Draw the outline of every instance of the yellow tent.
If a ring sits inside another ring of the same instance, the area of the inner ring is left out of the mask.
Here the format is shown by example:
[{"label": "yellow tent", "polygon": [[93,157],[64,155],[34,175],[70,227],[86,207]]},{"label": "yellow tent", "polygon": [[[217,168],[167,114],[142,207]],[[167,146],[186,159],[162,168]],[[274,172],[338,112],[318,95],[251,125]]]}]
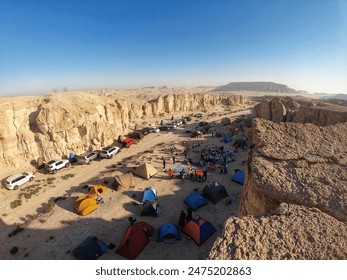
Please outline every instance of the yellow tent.
[{"label": "yellow tent", "polygon": [[90,190],[89,195],[93,197],[96,197],[106,192],[107,190],[108,189],[104,186],[100,185],[93,185]]},{"label": "yellow tent", "polygon": [[134,172],[135,174],[148,180],[151,177],[158,173],[158,171],[151,165],[147,163],[144,163],[136,168]]},{"label": "yellow tent", "polygon": [[84,216],[88,215],[93,212],[99,207],[96,198],[107,191],[107,187],[100,185],[93,185],[90,190],[89,194],[85,194],[77,198],[75,202],[75,207],[76,211],[80,213],[83,217]]}]

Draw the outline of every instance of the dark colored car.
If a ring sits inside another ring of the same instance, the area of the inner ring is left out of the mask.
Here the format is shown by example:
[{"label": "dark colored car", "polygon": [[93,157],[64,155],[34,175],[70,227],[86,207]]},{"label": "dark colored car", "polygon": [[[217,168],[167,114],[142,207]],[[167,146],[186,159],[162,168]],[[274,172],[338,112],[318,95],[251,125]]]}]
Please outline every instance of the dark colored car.
[{"label": "dark colored car", "polygon": [[140,140],[144,138],[144,134],[142,132],[136,131],[138,132],[134,132],[129,134],[128,135],[129,138],[138,139]]}]

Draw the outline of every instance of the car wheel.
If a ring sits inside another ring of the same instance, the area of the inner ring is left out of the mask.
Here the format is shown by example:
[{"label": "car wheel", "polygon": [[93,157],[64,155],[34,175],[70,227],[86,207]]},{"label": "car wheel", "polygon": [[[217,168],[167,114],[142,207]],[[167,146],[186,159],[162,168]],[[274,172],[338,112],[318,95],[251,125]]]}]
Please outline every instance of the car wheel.
[{"label": "car wheel", "polygon": [[57,170],[53,170],[52,173],[55,174],[57,173]]},{"label": "car wheel", "polygon": [[29,181],[33,181],[34,179],[32,176],[29,180]]},{"label": "car wheel", "polygon": [[109,157],[107,158],[112,159],[113,157],[113,155],[109,155]]},{"label": "car wheel", "polygon": [[13,189],[15,190],[19,189],[18,188],[17,184],[16,187],[15,185]]},{"label": "car wheel", "polygon": [[67,163],[65,166],[65,168],[68,168],[70,165],[70,163]]}]

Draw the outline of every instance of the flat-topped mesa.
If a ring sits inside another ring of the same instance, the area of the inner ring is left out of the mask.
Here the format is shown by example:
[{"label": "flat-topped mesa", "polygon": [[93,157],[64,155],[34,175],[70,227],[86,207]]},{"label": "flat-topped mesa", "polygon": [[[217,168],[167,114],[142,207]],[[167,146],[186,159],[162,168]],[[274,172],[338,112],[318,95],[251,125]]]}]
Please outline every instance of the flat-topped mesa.
[{"label": "flat-topped mesa", "polygon": [[195,110],[203,111],[232,109],[244,105],[248,102],[248,98],[240,95],[193,93],[182,93],[158,94],[149,96],[128,93],[124,94],[117,94],[101,95],[81,93],[61,93],[38,97],[24,97],[0,99],[0,115],[2,122],[0,129],[0,165],[18,166],[24,163],[29,164],[31,160],[41,157],[45,160],[59,158],[72,152],[79,153],[89,150],[94,150],[112,144],[121,135],[129,132],[135,122],[141,123],[154,118],[168,114],[191,112]]},{"label": "flat-topped mesa", "polygon": [[311,123],[322,126],[338,123],[347,122],[347,107],[342,104],[336,104],[325,101],[313,100],[301,97],[289,97],[281,98],[277,97],[271,98],[266,98],[260,103],[254,107],[253,112],[255,116],[261,118],[277,122]]},{"label": "flat-topped mesa", "polygon": [[317,208],[341,221],[347,222],[347,123],[333,125],[321,127],[312,124],[276,123],[257,118],[253,122],[253,142],[255,146],[249,153],[246,166],[246,178],[240,208],[240,216],[251,215],[259,216],[268,214],[278,207],[283,202]]}]

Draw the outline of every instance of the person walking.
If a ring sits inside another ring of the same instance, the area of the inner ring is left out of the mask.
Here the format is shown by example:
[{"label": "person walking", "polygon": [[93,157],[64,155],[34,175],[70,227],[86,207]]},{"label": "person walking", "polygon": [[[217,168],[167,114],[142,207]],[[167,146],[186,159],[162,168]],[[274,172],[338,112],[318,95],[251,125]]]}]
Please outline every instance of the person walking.
[{"label": "person walking", "polygon": [[164,171],[166,167],[166,161],[164,157],[163,159],[163,167]]}]

